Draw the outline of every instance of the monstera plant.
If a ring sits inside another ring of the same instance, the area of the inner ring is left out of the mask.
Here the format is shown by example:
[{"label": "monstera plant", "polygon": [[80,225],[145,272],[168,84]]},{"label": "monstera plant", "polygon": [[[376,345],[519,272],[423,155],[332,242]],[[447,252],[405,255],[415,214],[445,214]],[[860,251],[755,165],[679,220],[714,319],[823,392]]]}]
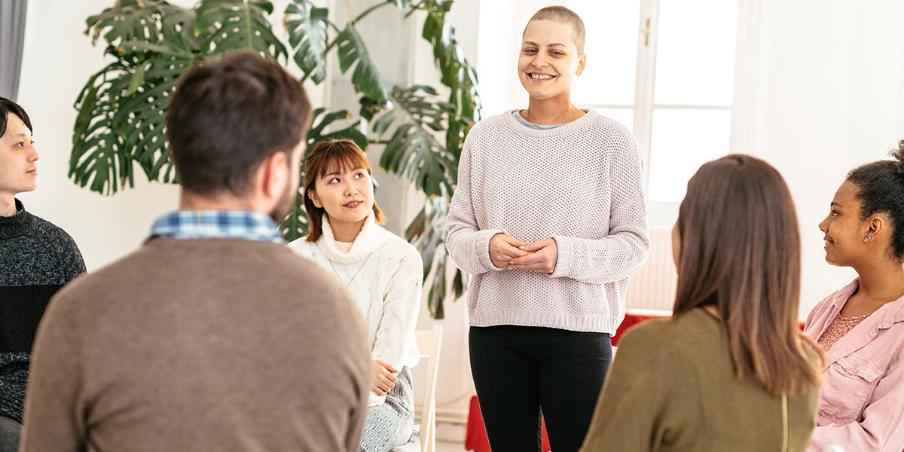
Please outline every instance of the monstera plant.
[{"label": "monstera plant", "polygon": [[[304,80],[319,84],[328,78],[328,54],[335,53],[341,73],[351,72],[349,80],[359,97],[359,112],[315,110],[313,126],[306,138],[310,148],[318,141],[338,137],[354,139],[363,149],[371,142],[384,145],[380,166],[407,179],[426,195],[426,204],[405,231],[406,238],[422,252],[430,312],[442,319],[448,279],[456,296],[464,291],[464,275],[458,270],[449,279],[443,242],[443,223],[456,180],[457,168],[465,134],[478,118],[479,106],[475,71],[460,51],[453,28],[445,21],[453,0],[380,0],[343,24],[334,23],[327,9],[307,0],[290,0],[284,11],[275,13],[271,2],[246,0],[202,0],[190,9],[160,0],[119,0],[111,7],[87,19],[87,33],[96,45],[100,40],[112,61],[89,79],[74,104],[78,112],[74,128],[69,175],[78,185],[109,195],[133,186],[137,168],[150,180],[171,183],[178,181],[165,141],[165,114],[178,76],[198,62],[232,50],[251,50],[287,66],[298,66]],[[434,87],[421,85],[388,87],[384,84],[357,25],[374,11],[386,7],[396,8],[404,18],[423,10],[422,35],[430,44],[447,96],[440,96]],[[288,241],[305,235],[308,221],[299,192],[293,210],[279,227]],[[283,42],[273,30],[273,22],[285,25],[288,42]]]}]

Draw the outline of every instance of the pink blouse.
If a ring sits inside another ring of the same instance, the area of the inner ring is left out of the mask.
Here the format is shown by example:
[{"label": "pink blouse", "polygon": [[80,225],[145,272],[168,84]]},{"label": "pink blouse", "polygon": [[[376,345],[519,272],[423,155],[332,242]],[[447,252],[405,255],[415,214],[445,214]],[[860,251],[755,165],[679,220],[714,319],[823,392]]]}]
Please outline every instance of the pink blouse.
[{"label": "pink blouse", "polygon": [[878,451],[901,452],[904,448],[904,297],[886,304],[864,319],[840,318],[839,313],[852,294],[857,290],[859,280],[855,281],[820,302],[808,316],[805,333],[820,342],[826,350],[822,375],[823,381],[816,429],[813,434],[809,451],[821,451],[826,445],[835,444],[842,446],[848,451]]}]

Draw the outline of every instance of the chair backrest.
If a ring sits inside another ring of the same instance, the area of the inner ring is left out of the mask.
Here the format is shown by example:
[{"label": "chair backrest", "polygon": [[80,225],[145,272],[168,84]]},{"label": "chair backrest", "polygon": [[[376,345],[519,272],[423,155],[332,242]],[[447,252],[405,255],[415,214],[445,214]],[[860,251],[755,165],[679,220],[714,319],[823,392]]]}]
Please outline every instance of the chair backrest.
[{"label": "chair backrest", "polygon": [[435,424],[436,416],[436,389],[443,333],[443,326],[436,323],[431,330],[416,331],[416,338],[421,357],[420,365],[426,365],[426,378],[424,384],[424,398],[421,413],[419,436],[421,449],[422,452],[434,452],[436,447],[436,428]]}]

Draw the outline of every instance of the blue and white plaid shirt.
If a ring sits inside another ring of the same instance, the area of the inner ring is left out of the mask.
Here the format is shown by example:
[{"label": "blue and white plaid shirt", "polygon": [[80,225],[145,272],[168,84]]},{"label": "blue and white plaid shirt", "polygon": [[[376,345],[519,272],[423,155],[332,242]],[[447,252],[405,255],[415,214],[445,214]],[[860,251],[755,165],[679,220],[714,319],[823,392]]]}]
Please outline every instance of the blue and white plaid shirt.
[{"label": "blue and white plaid shirt", "polygon": [[180,210],[165,215],[156,220],[152,226],[150,238],[161,237],[180,239],[201,239],[232,238],[276,242],[283,241],[276,224],[268,216],[261,213],[242,210]]}]

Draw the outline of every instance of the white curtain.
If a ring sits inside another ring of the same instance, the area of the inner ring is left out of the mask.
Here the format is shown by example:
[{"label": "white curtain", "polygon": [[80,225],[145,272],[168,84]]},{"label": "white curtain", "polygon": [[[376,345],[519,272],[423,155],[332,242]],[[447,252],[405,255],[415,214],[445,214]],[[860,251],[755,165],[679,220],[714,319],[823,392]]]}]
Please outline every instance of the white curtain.
[{"label": "white curtain", "polygon": [[18,91],[26,16],[26,0],[0,0],[0,97],[15,100]]}]

